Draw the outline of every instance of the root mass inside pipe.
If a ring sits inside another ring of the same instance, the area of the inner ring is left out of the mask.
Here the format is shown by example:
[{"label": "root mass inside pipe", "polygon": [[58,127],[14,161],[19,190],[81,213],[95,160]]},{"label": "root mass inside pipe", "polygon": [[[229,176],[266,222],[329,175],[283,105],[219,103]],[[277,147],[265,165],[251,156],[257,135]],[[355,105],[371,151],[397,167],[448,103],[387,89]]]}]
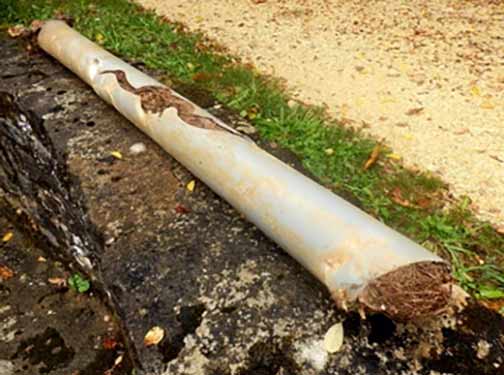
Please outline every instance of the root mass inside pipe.
[{"label": "root mass inside pipe", "polygon": [[400,267],[373,280],[365,287],[359,297],[359,301],[367,307],[375,311],[381,311],[394,319],[403,320],[409,320],[424,316],[436,315],[444,311],[451,297],[453,281],[449,265],[443,262],[422,261]]}]

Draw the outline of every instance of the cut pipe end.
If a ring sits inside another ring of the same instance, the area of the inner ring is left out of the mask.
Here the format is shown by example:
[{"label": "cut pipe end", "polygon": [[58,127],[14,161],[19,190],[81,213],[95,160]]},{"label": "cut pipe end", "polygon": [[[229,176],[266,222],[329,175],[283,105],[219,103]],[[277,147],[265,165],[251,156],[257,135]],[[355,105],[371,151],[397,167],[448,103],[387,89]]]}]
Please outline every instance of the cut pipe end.
[{"label": "cut pipe end", "polygon": [[396,320],[412,320],[437,315],[443,312],[449,307],[452,296],[453,280],[449,263],[430,261],[422,261],[403,266],[378,277],[367,284],[358,296],[358,301],[367,308],[387,315]]}]

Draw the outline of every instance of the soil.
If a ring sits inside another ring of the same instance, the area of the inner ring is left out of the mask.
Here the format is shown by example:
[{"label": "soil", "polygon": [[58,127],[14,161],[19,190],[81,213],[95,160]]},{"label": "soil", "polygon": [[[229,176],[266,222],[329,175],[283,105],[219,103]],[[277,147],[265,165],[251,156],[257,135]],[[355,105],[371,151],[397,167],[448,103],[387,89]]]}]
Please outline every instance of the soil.
[{"label": "soil", "polygon": [[407,1],[397,0],[279,0],[137,0],[140,4],[155,11],[173,21],[183,23],[191,30],[201,32],[263,72],[284,80],[294,97],[309,103],[327,107],[328,112],[343,123],[361,129],[391,146],[395,153],[403,158],[406,165],[433,173],[447,182],[456,196],[466,195],[472,199],[475,212],[481,217],[499,225],[504,222],[504,131],[504,41],[503,37],[504,10],[502,1],[473,0],[469,1],[449,0]]},{"label": "soil", "polygon": [[[500,374],[504,365],[504,318],[474,303],[456,316],[443,318],[429,329],[397,323],[378,313],[362,320],[358,314],[338,311],[322,284],[198,180],[192,193],[185,186],[195,179],[190,173],[95,95],[91,89],[52,59],[42,54],[28,54],[16,42],[0,37],[0,86],[17,96],[20,104],[42,119],[57,156],[66,164],[66,172],[80,198],[73,194],[69,199],[82,201],[87,225],[95,227],[98,237],[94,251],[102,269],[94,269],[104,283],[96,286],[111,292],[113,311],[107,310],[108,300],[94,298],[104,293],[78,295],[71,292],[57,293],[41,301],[45,309],[27,303],[39,300],[36,294],[23,296],[21,282],[38,274],[38,253],[27,247],[28,255],[17,260],[13,249],[23,247],[12,240],[0,249],[0,262],[16,271],[15,276],[1,284],[9,300],[0,304],[2,332],[23,331],[19,339],[0,341],[0,369],[9,375],[17,372],[38,373],[41,365],[51,374],[71,374],[77,368],[83,375],[90,365],[95,374],[101,374],[117,357],[94,347],[111,327],[120,347],[126,349],[123,364],[115,368],[116,373],[129,373],[127,357],[135,364],[137,374],[399,374]],[[187,86],[173,87],[233,127],[252,126],[215,101],[209,93]],[[324,335],[333,324],[342,321],[345,329],[344,345],[338,353],[328,355],[323,346]],[[268,151],[300,170],[300,164],[292,154],[273,145],[265,144],[252,133],[252,138]],[[164,338],[158,345],[144,347],[143,338],[154,325],[164,329]],[[52,355],[62,353],[60,365],[54,365],[47,353],[26,349],[49,341]],[[47,294],[46,278],[65,274],[66,263],[59,273],[40,274],[37,284]],[[129,153],[130,146],[143,142],[146,152]],[[57,320],[47,313],[48,308],[64,316]],[[104,314],[113,315],[115,324],[104,322]],[[158,72],[148,71],[154,78],[163,78]],[[6,311],[4,305],[21,306]],[[129,62],[144,70],[141,64]]]}]

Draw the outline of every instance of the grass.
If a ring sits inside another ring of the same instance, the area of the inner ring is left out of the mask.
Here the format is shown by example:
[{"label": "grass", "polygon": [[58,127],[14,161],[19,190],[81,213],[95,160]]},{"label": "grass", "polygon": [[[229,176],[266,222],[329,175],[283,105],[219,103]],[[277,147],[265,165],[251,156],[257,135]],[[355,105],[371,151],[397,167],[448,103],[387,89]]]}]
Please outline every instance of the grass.
[{"label": "grass", "polygon": [[477,298],[502,302],[504,298],[504,236],[500,234],[488,223],[478,220],[470,210],[470,200],[466,198],[455,200],[450,197],[444,184],[428,174],[405,169],[386,147],[381,148],[379,162],[367,170],[363,168],[377,142],[326,117],[324,109],[302,105],[293,105],[279,81],[258,74],[252,67],[245,66],[199,35],[185,32],[182,26],[165,20],[125,0],[0,0],[0,25],[6,26],[19,23],[28,24],[34,19],[52,18],[55,13],[63,13],[72,17],[76,29],[105,48],[124,58],[142,61],[146,66],[164,71],[171,80],[207,89],[220,101],[249,119],[257,128],[262,138],[276,143],[296,153],[307,168],[324,184],[392,227],[439,254],[452,262],[454,276],[465,289]]}]

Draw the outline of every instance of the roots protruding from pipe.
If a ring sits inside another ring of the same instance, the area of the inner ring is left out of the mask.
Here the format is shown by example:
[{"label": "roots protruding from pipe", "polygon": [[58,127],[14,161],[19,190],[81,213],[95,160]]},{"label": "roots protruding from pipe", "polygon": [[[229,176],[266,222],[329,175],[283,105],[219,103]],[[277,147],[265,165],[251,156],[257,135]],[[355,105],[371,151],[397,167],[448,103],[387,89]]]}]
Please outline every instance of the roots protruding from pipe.
[{"label": "roots protruding from pipe", "polygon": [[423,261],[400,267],[373,280],[363,289],[359,296],[359,302],[374,311],[379,311],[397,320],[409,320],[436,315],[443,313],[451,300],[453,280],[451,274],[450,266],[446,263],[440,262]]}]

